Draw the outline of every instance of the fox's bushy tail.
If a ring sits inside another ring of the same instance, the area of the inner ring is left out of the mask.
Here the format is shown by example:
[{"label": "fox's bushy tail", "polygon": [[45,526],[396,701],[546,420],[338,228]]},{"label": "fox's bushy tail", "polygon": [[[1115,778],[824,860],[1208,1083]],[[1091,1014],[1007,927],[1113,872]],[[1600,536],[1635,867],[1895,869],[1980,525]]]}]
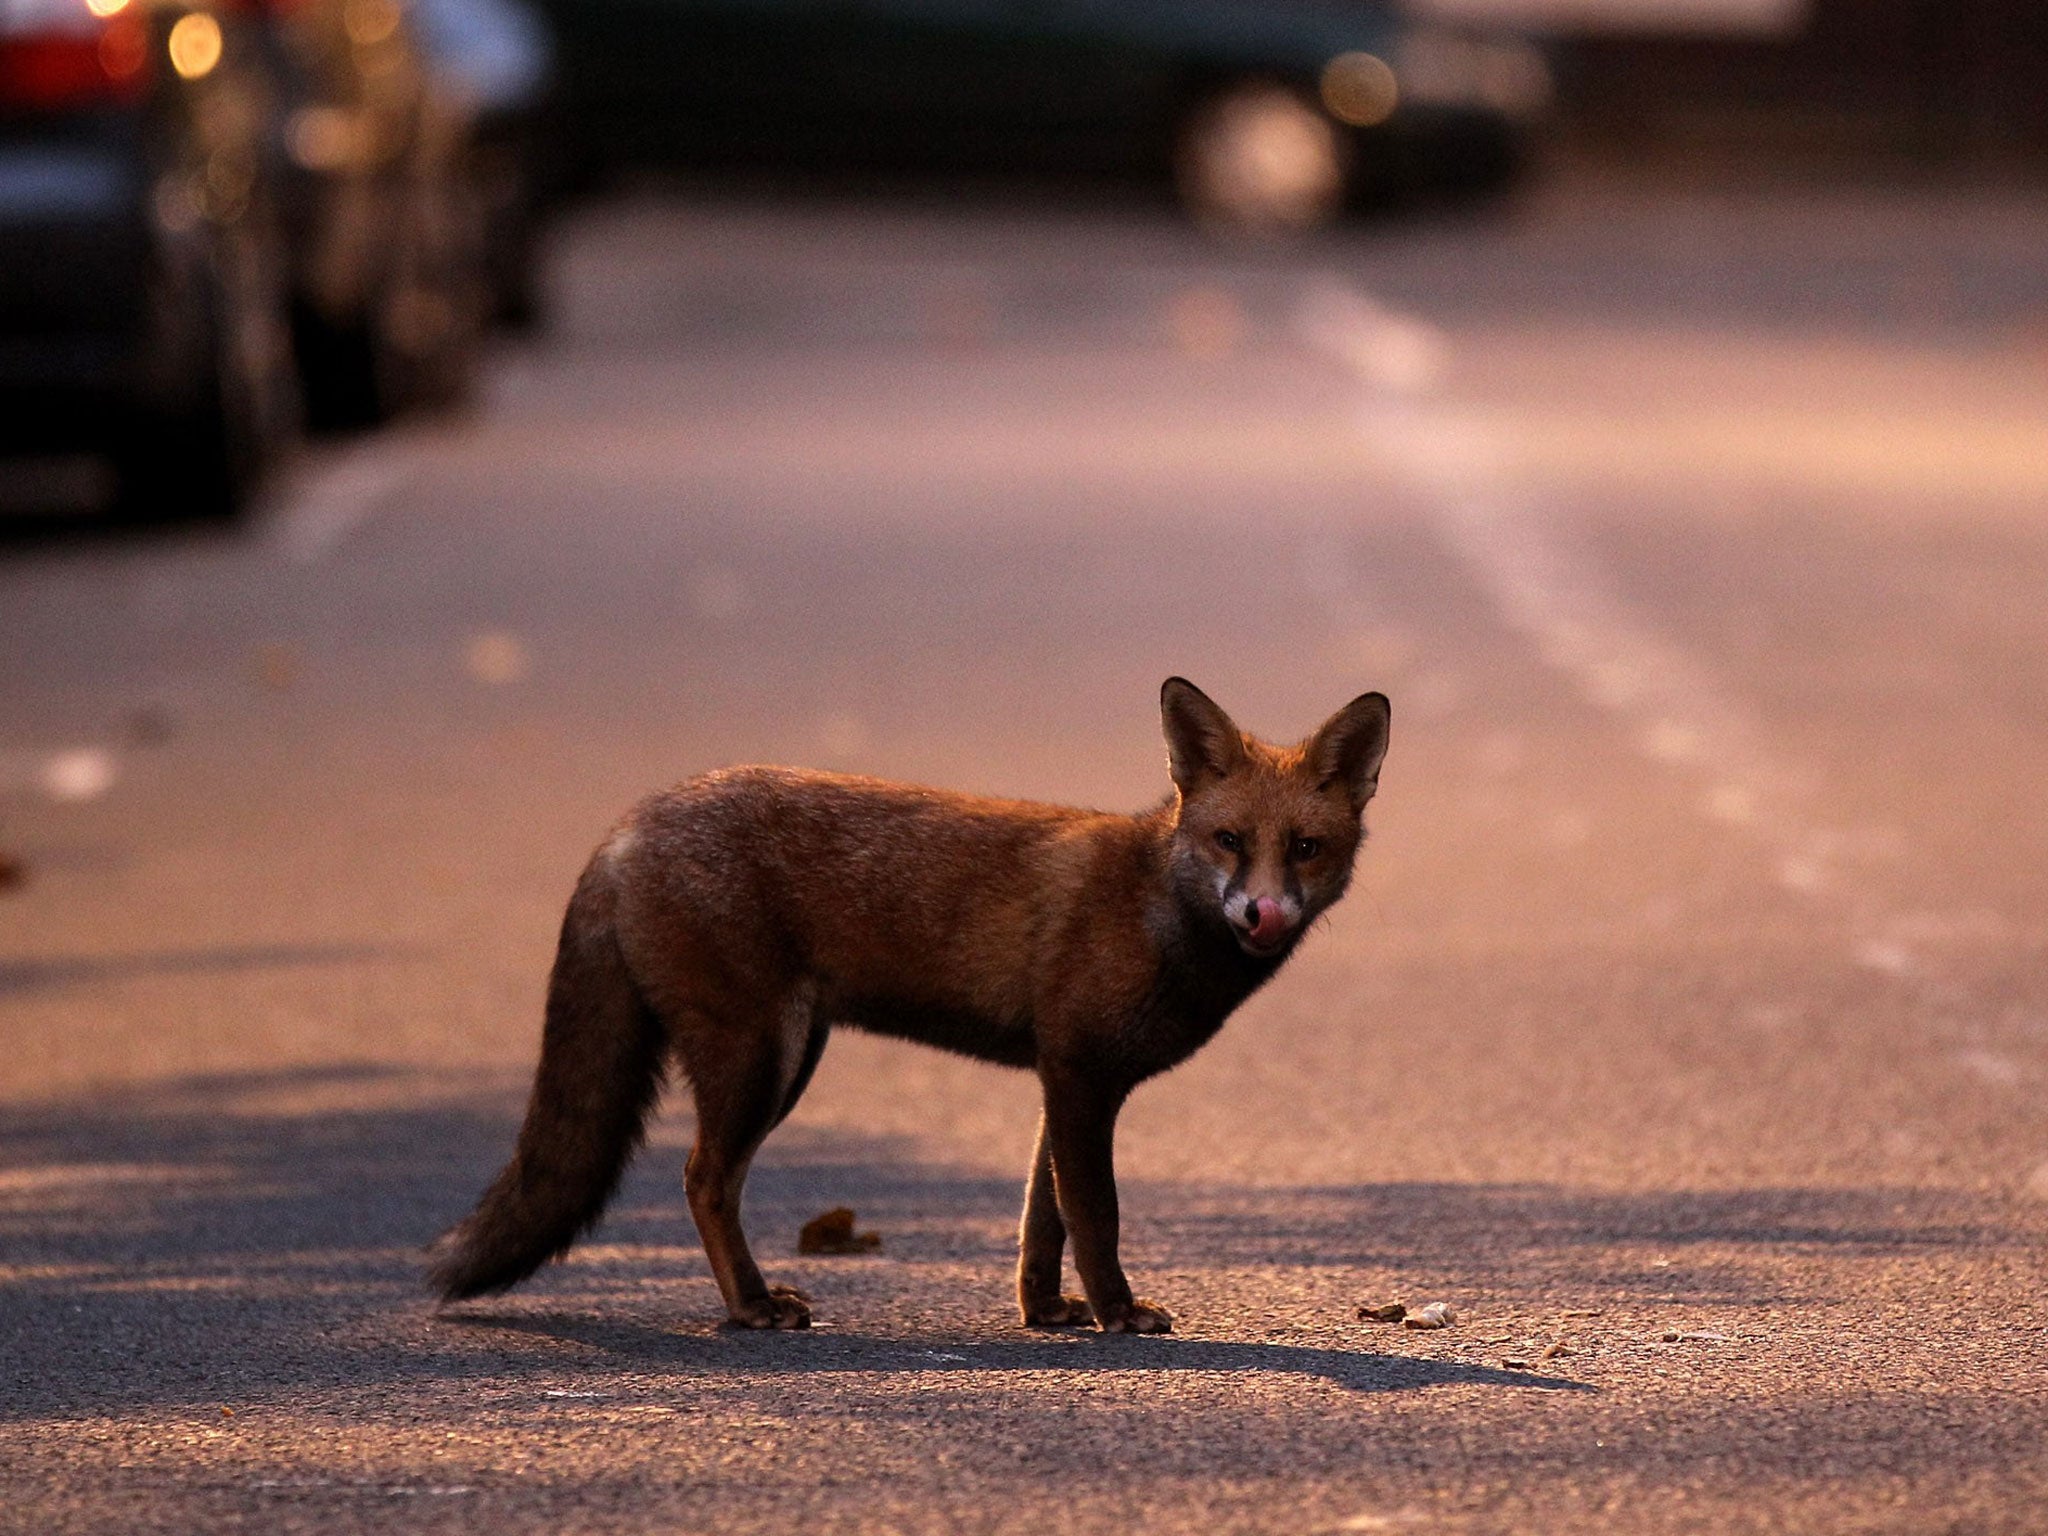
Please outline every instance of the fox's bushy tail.
[{"label": "fox's bushy tail", "polygon": [[514,1154],[468,1218],[439,1241],[429,1283],[447,1301],[506,1290],[561,1254],[600,1217],[637,1147],[665,1078],[665,1032],[631,978],[613,924],[616,897],[610,871],[599,862],[586,871],[567,909],[550,982],[540,1063]]}]

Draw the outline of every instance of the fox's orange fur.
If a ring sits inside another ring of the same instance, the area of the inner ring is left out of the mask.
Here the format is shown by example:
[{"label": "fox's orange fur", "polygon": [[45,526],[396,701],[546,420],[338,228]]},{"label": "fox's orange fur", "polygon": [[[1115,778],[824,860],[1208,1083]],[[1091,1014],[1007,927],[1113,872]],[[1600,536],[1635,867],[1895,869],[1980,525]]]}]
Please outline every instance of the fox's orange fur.
[{"label": "fox's orange fur", "polygon": [[[436,1261],[432,1282],[449,1299],[505,1289],[564,1251],[599,1217],[639,1139],[672,1057],[695,1094],[698,1135],[685,1172],[689,1203],[733,1324],[784,1328],[808,1325],[807,1298],[763,1281],[739,1224],[741,1193],[751,1157],[803,1092],[833,1024],[849,1024],[1036,1071],[1044,1106],[1021,1226],[1018,1299],[1026,1323],[1165,1332],[1171,1315],[1133,1295],[1120,1266],[1112,1145],[1115,1117],[1133,1086],[1188,1057],[1281,965],[1310,921],[1345,893],[1388,738],[1388,704],[1381,694],[1360,695],[1299,746],[1280,749],[1245,735],[1193,684],[1169,678],[1160,696],[1175,794],[1145,814],[1110,814],[789,769],[737,768],[708,774],[643,802],[618,825],[587,866],[564,919],[534,1091],[514,1156]],[[1084,1297],[1062,1292],[1062,1252],[1070,1235]]]}]

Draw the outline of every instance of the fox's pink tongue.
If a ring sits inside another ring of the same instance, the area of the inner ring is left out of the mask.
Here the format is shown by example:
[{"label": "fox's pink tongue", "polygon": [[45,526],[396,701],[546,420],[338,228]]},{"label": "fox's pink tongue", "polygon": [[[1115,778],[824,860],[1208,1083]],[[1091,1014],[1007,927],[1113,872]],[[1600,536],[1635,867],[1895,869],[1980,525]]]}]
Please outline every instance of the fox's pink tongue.
[{"label": "fox's pink tongue", "polygon": [[1260,901],[1256,907],[1256,923],[1247,933],[1253,942],[1262,945],[1272,944],[1285,933],[1287,924],[1281,906],[1277,901]]}]

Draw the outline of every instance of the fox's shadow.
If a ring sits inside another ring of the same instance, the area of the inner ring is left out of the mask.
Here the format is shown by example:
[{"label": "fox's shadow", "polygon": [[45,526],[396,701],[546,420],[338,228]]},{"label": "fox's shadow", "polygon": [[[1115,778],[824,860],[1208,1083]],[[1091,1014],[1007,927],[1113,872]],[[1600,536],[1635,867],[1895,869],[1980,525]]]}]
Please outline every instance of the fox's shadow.
[{"label": "fox's shadow", "polygon": [[719,1369],[751,1374],[1061,1371],[1090,1375],[1187,1372],[1216,1373],[1279,1372],[1315,1378],[1355,1391],[1394,1391],[1457,1383],[1569,1391],[1592,1391],[1583,1383],[1529,1372],[1360,1351],[1170,1337],[1102,1336],[1091,1332],[1047,1339],[945,1340],[943,1349],[908,1338],[830,1331],[808,1336],[784,1334],[703,1336],[635,1322],[566,1313],[501,1313],[476,1311],[446,1315],[444,1321],[486,1337],[493,1331],[574,1344],[606,1363],[661,1370]]},{"label": "fox's shadow", "polygon": [[[333,1069],[184,1082],[0,1113],[0,1315],[8,1318],[10,1391],[0,1395],[0,1421],[290,1395],[317,1383],[531,1382],[567,1363],[749,1373],[918,1371],[1283,1372],[1366,1393],[1457,1383],[1524,1390],[1569,1388],[1558,1379],[1459,1362],[1282,1343],[1024,1334],[1006,1313],[1019,1181],[922,1161],[914,1145],[827,1127],[788,1126],[769,1146],[749,1192],[749,1221],[766,1257],[821,1205],[846,1201],[889,1234],[883,1265],[830,1270],[841,1290],[823,1315],[849,1324],[795,1336],[720,1333],[710,1325],[718,1307],[681,1200],[679,1148],[657,1145],[637,1165],[593,1252],[538,1277],[512,1300],[434,1315],[422,1289],[422,1244],[466,1210],[513,1140],[521,1086],[510,1080],[486,1090],[384,1068]],[[1409,1274],[1500,1305],[1563,1296],[1682,1298],[1691,1307],[1743,1308],[1769,1301],[1730,1252],[1796,1250],[1882,1257],[2030,1243],[1995,1206],[1950,1193],[1889,1189],[1766,1189],[1613,1193],[1538,1184],[1347,1185],[1275,1190],[1229,1184],[1131,1183],[1133,1266],[1199,1283],[1205,1272],[1289,1272],[1341,1300],[1368,1277],[1382,1286]],[[919,1322],[944,1269],[972,1272],[977,1298],[965,1317]],[[1706,1244],[1715,1256],[1688,1264],[1686,1249]]]}]

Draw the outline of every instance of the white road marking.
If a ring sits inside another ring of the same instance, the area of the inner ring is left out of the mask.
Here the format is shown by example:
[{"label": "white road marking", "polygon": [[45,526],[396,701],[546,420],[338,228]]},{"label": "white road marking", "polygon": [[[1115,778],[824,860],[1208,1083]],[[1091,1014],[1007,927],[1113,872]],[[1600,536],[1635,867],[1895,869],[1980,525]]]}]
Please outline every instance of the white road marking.
[{"label": "white road marking", "polygon": [[1483,420],[1432,398],[1451,366],[1451,343],[1424,321],[1401,315],[1334,278],[1325,278],[1305,292],[1297,311],[1298,331],[1313,347],[1342,364],[1368,387],[1360,426],[1422,497],[1445,543],[1477,575],[1508,623],[1528,636],[1548,665],[1565,674],[1592,704],[1630,720],[1639,750],[1656,762],[1712,774],[1701,803],[1707,815],[1750,832],[1778,854],[1781,868],[1798,867],[1801,877],[1784,883],[1809,895],[1827,886],[1834,841],[1811,833],[1798,805],[1800,781],[1763,746],[1762,734],[1697,661],[1649,630],[1603,582],[1592,559],[1572,550],[1506,467],[1494,434]]},{"label": "white road marking", "polygon": [[[1953,1014],[1963,1001],[1955,989],[1928,973],[1921,951],[1903,940],[1901,920],[1848,878],[1850,859],[1893,851],[1882,829],[1836,829],[1815,825],[1807,811],[1809,776],[1777,757],[1758,726],[1700,661],[1652,631],[1601,577],[1597,562],[1560,535],[1556,520],[1517,483],[1516,460],[1493,421],[1436,397],[1454,362],[1450,341],[1423,320],[1401,315],[1333,276],[1310,285],[1296,306],[1297,333],[1314,349],[1337,362],[1365,386],[1358,423],[1373,445],[1419,494],[1443,541],[1477,577],[1508,624],[1527,635],[1545,661],[1570,679],[1587,700],[1624,721],[1638,750],[1649,760],[1702,779],[1697,811],[1752,840],[1773,858],[1779,884],[1843,920],[1853,962],[1911,987],[1928,1014]],[[1981,1054],[1965,1064],[1989,1080]]]},{"label": "white road marking", "polygon": [[420,467],[414,455],[379,442],[344,454],[313,472],[271,523],[271,542],[291,564],[314,565],[327,557],[415,477]]}]

